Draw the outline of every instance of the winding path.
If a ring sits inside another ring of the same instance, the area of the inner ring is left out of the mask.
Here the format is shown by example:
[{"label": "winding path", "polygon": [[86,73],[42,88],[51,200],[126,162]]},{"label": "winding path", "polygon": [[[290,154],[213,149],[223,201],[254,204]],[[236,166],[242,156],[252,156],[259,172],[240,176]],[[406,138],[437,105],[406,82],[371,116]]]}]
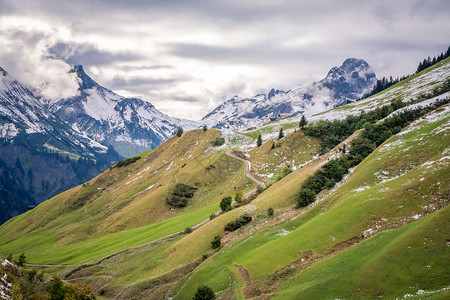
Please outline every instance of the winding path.
[{"label": "winding path", "polygon": [[[28,266],[33,267],[59,267],[63,268],[68,267],[77,267],[75,270],[77,271],[84,268],[99,264],[103,261],[112,257],[130,250],[146,246],[168,238],[183,234],[185,230],[183,230],[162,237],[158,239],[135,246],[131,247],[125,249],[105,256],[91,261],[76,265],[53,264],[27,264]],[[266,185],[260,181],[251,174],[251,162],[236,155],[232,153],[232,150],[227,150],[226,155],[238,160],[244,162],[246,169],[246,176],[249,178],[259,186],[263,187]],[[191,229],[193,230],[197,229],[206,223],[210,220],[209,216],[208,218],[197,224],[192,226]],[[252,190],[244,195],[245,198],[247,198],[251,195],[257,191],[257,187]],[[213,214],[217,216],[221,214],[221,210],[219,210]],[[69,272],[70,277],[71,272]]]}]

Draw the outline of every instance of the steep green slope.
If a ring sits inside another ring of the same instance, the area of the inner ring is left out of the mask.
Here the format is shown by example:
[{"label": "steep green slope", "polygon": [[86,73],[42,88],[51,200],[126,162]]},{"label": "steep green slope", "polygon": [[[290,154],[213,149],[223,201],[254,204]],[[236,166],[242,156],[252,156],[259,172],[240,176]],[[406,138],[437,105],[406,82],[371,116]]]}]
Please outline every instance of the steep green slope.
[{"label": "steep green slope", "polygon": [[[69,281],[81,280],[91,284],[107,298],[132,299],[146,298],[153,299],[191,299],[199,285],[208,284],[221,299],[257,298],[266,300],[274,295],[282,299],[317,298],[360,297],[401,297],[409,293],[416,295],[419,289],[439,291],[432,295],[445,296],[445,282],[449,275],[446,267],[436,262],[448,260],[447,240],[442,244],[448,225],[450,126],[450,105],[447,104],[415,121],[398,134],[388,139],[366,158],[332,189],[321,191],[315,204],[296,210],[296,198],[302,183],[328,161],[340,156],[344,143],[349,150],[352,140],[364,131],[358,131],[323,156],[315,156],[321,140],[304,136],[301,130],[289,134],[279,142],[281,147],[271,149],[271,141],[259,148],[249,149],[251,164],[257,174],[278,173],[288,161],[298,168],[269,187],[251,202],[213,218],[191,233],[158,239],[199,223],[217,210],[222,197],[252,190],[255,186],[245,175],[244,163],[226,155],[225,146],[216,149],[210,145],[221,133],[215,130],[187,132],[180,138],[175,137],[131,164],[110,169],[84,185],[59,195],[0,227],[0,254],[25,252],[31,262],[73,264],[89,262],[83,265],[60,267],[41,267],[50,272],[59,274]],[[174,208],[165,203],[178,182],[198,188],[186,208]],[[448,63],[430,69],[415,77],[445,75],[438,83],[424,86],[433,89],[449,77]],[[250,223],[233,232],[224,232],[224,226],[245,213],[254,217]],[[220,250],[211,250],[211,241],[217,234],[222,237]],[[375,97],[393,100],[388,90]],[[274,216],[268,216],[267,208],[274,208]],[[425,246],[434,257],[426,257]],[[414,87],[409,85],[403,95]]]},{"label": "steep green slope", "polygon": [[[1,242],[0,251],[7,254],[27,250],[31,262],[54,263],[76,263],[88,261],[123,249],[153,240],[197,224],[218,210],[218,203],[222,197],[241,191],[245,192],[253,189],[253,183],[243,175],[244,167],[242,163],[226,155],[224,151],[215,152],[210,143],[221,133],[215,130],[202,131],[197,130],[186,133],[180,138],[175,137],[131,164],[120,168],[112,168],[87,183],[59,195],[28,212],[6,223],[0,229]],[[186,208],[171,208],[166,202],[176,183],[186,183],[199,188]]]},{"label": "steep green slope", "polygon": [[444,298],[450,296],[450,289],[449,282],[450,276],[447,264],[450,258],[450,254],[448,250],[448,233],[450,229],[450,213],[449,206],[422,219],[391,231],[383,232],[360,244],[301,271],[282,285],[281,291],[272,299],[307,299],[318,298],[323,299],[346,298],[402,298],[415,295],[427,298],[431,296],[440,296]]},{"label": "steep green slope", "polygon": [[[179,295],[192,294],[198,285],[203,282],[214,288],[218,292],[223,292],[232,287],[233,282],[239,281],[235,264],[241,265],[248,271],[250,278],[257,279],[302,258],[302,252],[312,251],[323,256],[337,248],[360,241],[363,235],[367,237],[380,231],[397,227],[420,218],[425,215],[448,204],[450,170],[448,166],[450,111],[448,106],[443,111],[429,115],[426,119],[414,123],[399,135],[390,139],[358,166],[348,180],[339,188],[318,205],[291,221],[256,233],[244,240],[235,242],[218,253],[212,260],[198,268],[184,285]],[[257,198],[252,204],[259,203]]]}]

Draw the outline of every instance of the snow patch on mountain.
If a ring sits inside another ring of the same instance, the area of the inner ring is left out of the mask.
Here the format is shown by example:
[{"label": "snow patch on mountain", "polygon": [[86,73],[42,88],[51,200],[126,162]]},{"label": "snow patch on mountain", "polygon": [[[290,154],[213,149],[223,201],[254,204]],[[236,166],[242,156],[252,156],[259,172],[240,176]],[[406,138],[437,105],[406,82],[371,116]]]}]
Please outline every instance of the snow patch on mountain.
[{"label": "snow patch on mountain", "polygon": [[340,67],[335,67],[330,70],[325,78],[305,88],[299,86],[291,90],[286,91],[271,89],[268,94],[261,93],[250,98],[243,98],[236,96],[225,102],[204,117],[201,121],[210,127],[244,129],[250,127],[259,126],[269,121],[270,117],[282,114],[292,115],[299,114],[316,114],[347,103],[355,101],[372,89],[376,81],[376,77],[371,67],[364,60],[352,58],[348,58]]},{"label": "snow patch on mountain", "polygon": [[189,130],[201,127],[198,122],[169,117],[159,111],[149,102],[136,98],[127,98],[119,95],[101,86],[86,74],[82,66],[74,66],[73,71],[77,77],[79,85],[78,95],[67,99],[61,99],[55,102],[43,102],[51,111],[82,134],[104,145],[112,146],[123,156],[127,157],[136,155],[146,150],[154,148],[174,135],[180,126],[185,130]]}]

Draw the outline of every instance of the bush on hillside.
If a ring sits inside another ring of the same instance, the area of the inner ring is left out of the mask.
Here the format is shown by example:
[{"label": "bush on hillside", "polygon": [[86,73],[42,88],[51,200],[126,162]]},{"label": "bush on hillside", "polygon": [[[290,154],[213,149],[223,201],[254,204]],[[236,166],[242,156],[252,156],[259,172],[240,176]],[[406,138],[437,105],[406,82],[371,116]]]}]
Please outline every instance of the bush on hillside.
[{"label": "bush on hillside", "polygon": [[203,285],[198,288],[196,293],[193,298],[193,300],[212,300],[216,298],[215,295],[214,291],[209,287],[205,285]]},{"label": "bush on hillside", "polygon": [[243,192],[238,192],[235,194],[235,198],[234,200],[238,203],[240,203],[245,200]]},{"label": "bush on hillside", "polygon": [[315,201],[316,194],[315,192],[311,190],[306,188],[302,188],[299,193],[297,197],[297,206],[298,208],[307,206]]},{"label": "bush on hillside", "polygon": [[184,132],[183,128],[181,127],[179,127],[176,134],[178,136],[176,137],[181,137]]},{"label": "bush on hillside", "polygon": [[220,203],[220,208],[222,211],[223,212],[227,212],[231,210],[232,210],[231,204],[232,202],[232,198],[231,196],[227,196],[222,199]]},{"label": "bush on hillside", "polygon": [[216,235],[211,242],[211,245],[212,249],[215,249],[220,247],[221,245],[221,237],[220,235]]},{"label": "bush on hillside", "polygon": [[221,137],[216,138],[213,142],[212,141],[213,146],[218,147],[218,146],[222,146],[225,142],[225,138]]},{"label": "bush on hillside", "polygon": [[268,216],[273,216],[274,212],[274,210],[271,206],[269,209],[268,207]]},{"label": "bush on hillside", "polygon": [[257,145],[259,148],[262,144],[262,138],[261,134],[259,134],[257,140]]},{"label": "bush on hillside", "polygon": [[114,167],[117,168],[119,168],[133,163],[142,158],[140,156],[136,156],[127,159],[118,161]]},{"label": "bush on hillside", "polygon": [[231,232],[236,230],[252,221],[252,217],[250,215],[246,214],[239,217],[234,221],[230,222],[224,226],[224,230],[226,231],[230,231]]},{"label": "bush on hillside", "polygon": [[177,184],[171,196],[166,199],[166,202],[170,205],[177,207],[183,207],[187,206],[188,202],[188,200],[194,197],[195,192],[198,188],[185,184]]}]

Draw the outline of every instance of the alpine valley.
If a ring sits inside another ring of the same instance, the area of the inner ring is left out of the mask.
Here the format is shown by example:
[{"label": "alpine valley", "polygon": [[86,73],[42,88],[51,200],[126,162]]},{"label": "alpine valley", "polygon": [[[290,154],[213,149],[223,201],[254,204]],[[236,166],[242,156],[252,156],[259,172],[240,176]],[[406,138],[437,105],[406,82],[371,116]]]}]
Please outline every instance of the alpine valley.
[{"label": "alpine valley", "polygon": [[[39,192],[35,164],[50,157],[64,166],[68,175],[72,164],[92,165],[103,172],[81,184],[86,177],[69,177],[73,187],[41,203],[34,208],[5,222],[0,228],[0,290],[7,296],[18,295],[24,299],[52,297],[83,299],[270,299],[446,299],[450,297],[449,253],[450,212],[448,206],[450,192],[450,51],[405,79],[389,83],[379,92],[356,102],[380,83],[367,63],[357,59],[346,59],[342,66],[333,68],[324,79],[308,87],[283,91],[275,90],[249,98],[232,97],[198,123],[166,117],[146,101],[122,97],[98,85],[78,66],[73,70],[80,80],[79,96],[55,101],[40,99],[2,70],[1,121],[3,180],[14,178],[15,191],[29,196],[32,204],[31,185],[35,193]],[[291,117],[269,122],[270,117],[279,114]],[[109,164],[132,155],[108,168]],[[174,134],[180,125],[185,131]],[[52,176],[61,182],[61,173]],[[59,190],[50,183],[54,194]]]},{"label": "alpine valley", "polygon": [[33,89],[26,87],[10,76],[5,70],[1,69],[2,81],[0,96],[0,140],[2,141],[0,167],[3,171],[0,180],[1,203],[4,208],[0,215],[0,223],[55,195],[90,179],[121,159],[134,156],[147,150],[153,149],[174,135],[179,127],[189,130],[206,125],[211,128],[221,128],[234,129],[261,125],[267,122],[272,115],[287,113],[291,115],[301,113],[306,115],[323,111],[356,100],[372,89],[376,81],[375,74],[365,60],[349,58],[339,67],[332,68],[324,79],[305,89],[300,87],[286,92],[272,89],[267,95],[261,93],[253,98],[242,99],[237,96],[227,101],[208,114],[200,121],[191,121],[169,117],[156,109],[150,102],[135,98],[123,97],[100,85],[87,75],[81,65],[74,66],[71,72],[75,75],[79,86],[77,95],[64,99],[47,99],[33,94]]}]

